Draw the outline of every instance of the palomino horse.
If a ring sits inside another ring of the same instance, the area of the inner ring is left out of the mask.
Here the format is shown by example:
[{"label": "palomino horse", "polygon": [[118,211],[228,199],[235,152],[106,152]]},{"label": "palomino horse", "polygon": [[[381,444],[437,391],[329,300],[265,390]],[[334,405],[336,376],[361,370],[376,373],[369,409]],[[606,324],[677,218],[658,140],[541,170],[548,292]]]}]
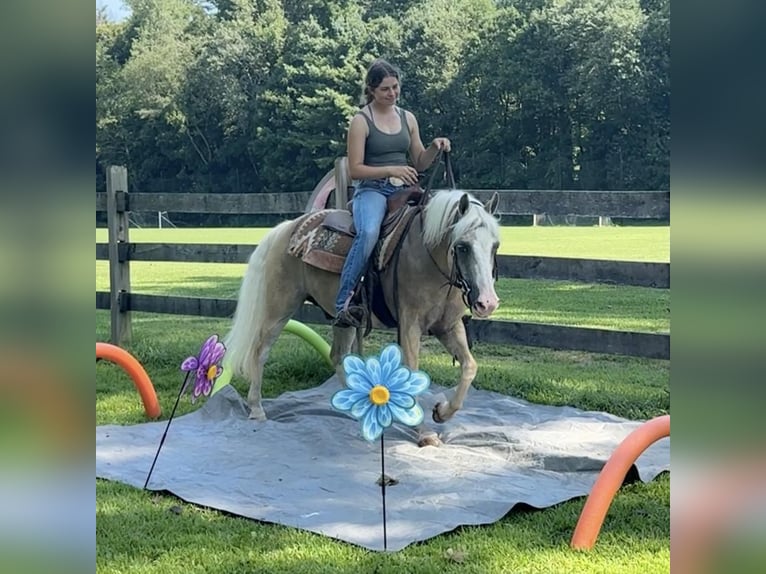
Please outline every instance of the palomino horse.
[{"label": "palomino horse", "polygon": [[[433,334],[461,365],[460,379],[449,399],[434,405],[432,416],[437,423],[447,421],[462,407],[465,395],[477,372],[477,364],[469,349],[463,320],[466,307],[475,315],[482,318],[489,317],[499,304],[494,287],[496,254],[499,244],[499,223],[494,215],[498,202],[497,194],[485,205],[469,194],[458,190],[434,191],[421,213],[414,216],[402,242],[397,261],[382,272],[381,279],[386,302],[398,319],[399,339],[404,363],[413,370],[417,370],[421,335]],[[270,348],[293,313],[307,300],[314,302],[330,315],[334,315],[334,304],[339,286],[339,275],[319,269],[288,253],[291,235],[311,213],[277,225],[267,234],[251,256],[240,291],[232,329],[225,339],[229,364],[234,373],[250,380],[248,399],[252,419],[266,419],[261,403],[261,387],[263,370]],[[357,335],[357,329],[334,327],[331,357],[340,380],[346,382],[340,361],[351,350]],[[440,441],[436,433],[422,425],[418,430],[419,444],[439,445]],[[381,327],[380,322],[373,318],[373,327]]]}]

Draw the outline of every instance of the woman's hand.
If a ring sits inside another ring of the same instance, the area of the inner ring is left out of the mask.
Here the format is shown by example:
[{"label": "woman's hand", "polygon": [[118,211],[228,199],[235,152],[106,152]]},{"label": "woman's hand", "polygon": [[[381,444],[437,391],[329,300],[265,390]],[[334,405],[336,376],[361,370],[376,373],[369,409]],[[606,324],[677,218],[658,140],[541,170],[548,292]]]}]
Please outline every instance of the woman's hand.
[{"label": "woman's hand", "polygon": [[408,185],[416,185],[418,182],[418,172],[412,166],[389,166],[389,177],[398,178]]},{"label": "woman's hand", "polygon": [[438,137],[433,139],[430,146],[438,150],[442,150],[446,152],[450,152],[451,148],[451,143],[449,139],[445,137]]}]

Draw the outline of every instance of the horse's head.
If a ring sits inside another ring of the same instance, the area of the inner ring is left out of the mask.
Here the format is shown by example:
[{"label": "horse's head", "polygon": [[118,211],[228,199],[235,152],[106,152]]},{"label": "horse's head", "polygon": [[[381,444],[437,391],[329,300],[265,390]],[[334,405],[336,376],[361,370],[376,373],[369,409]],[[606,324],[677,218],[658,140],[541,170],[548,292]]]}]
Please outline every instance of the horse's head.
[{"label": "horse's head", "polygon": [[453,283],[461,288],[467,305],[475,316],[484,318],[490,316],[498,306],[499,302],[494,286],[497,275],[496,270],[496,255],[499,244],[499,225],[495,215],[499,199],[496,192],[485,205],[468,193],[456,191],[436,193],[426,207],[426,224],[424,229],[425,243],[435,245],[448,238],[448,255]]}]

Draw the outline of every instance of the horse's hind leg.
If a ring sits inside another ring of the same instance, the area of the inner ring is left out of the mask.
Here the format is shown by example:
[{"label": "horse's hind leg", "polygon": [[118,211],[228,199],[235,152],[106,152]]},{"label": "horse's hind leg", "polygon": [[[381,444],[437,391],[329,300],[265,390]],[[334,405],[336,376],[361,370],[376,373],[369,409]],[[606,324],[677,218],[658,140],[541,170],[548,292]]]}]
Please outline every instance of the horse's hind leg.
[{"label": "horse's hind leg", "polygon": [[261,342],[253,351],[253,369],[250,376],[251,383],[249,388],[247,400],[250,407],[250,411],[249,418],[254,420],[263,421],[267,418],[264,410],[262,406],[262,384],[264,368],[267,359],[272,346],[289,320],[289,316],[279,320],[269,328],[263,331]]},{"label": "horse's hind leg", "polygon": [[250,418],[261,419],[266,418],[261,403],[261,391],[263,368],[272,345],[293,313],[306,297],[305,284],[303,278],[302,261],[286,254],[292,222],[285,222],[270,231],[252,255],[241,286],[232,328],[225,340],[229,365],[235,373],[250,380],[248,399],[251,410]]},{"label": "horse's hind leg", "polygon": [[454,391],[453,395],[448,401],[439,403],[434,406],[432,415],[435,422],[441,423],[448,420],[461,408],[468,389],[476,376],[477,364],[468,347],[467,335],[462,320],[458,320],[450,330],[436,334],[437,338],[441,342],[451,355],[457,358],[461,367],[461,375],[460,380]]}]

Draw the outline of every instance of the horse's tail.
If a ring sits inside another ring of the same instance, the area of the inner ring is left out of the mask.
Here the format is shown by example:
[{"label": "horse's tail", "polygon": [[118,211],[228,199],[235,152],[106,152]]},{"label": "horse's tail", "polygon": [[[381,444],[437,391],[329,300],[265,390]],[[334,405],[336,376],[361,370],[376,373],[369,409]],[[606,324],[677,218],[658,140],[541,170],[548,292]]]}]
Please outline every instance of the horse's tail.
[{"label": "horse's tail", "polygon": [[226,347],[225,367],[230,368],[233,374],[251,379],[256,369],[260,353],[259,345],[263,337],[263,324],[268,306],[268,295],[266,291],[266,260],[272,246],[279,237],[281,232],[290,222],[286,221],[268,232],[251,255],[240,289],[232,327],[224,340]]}]

